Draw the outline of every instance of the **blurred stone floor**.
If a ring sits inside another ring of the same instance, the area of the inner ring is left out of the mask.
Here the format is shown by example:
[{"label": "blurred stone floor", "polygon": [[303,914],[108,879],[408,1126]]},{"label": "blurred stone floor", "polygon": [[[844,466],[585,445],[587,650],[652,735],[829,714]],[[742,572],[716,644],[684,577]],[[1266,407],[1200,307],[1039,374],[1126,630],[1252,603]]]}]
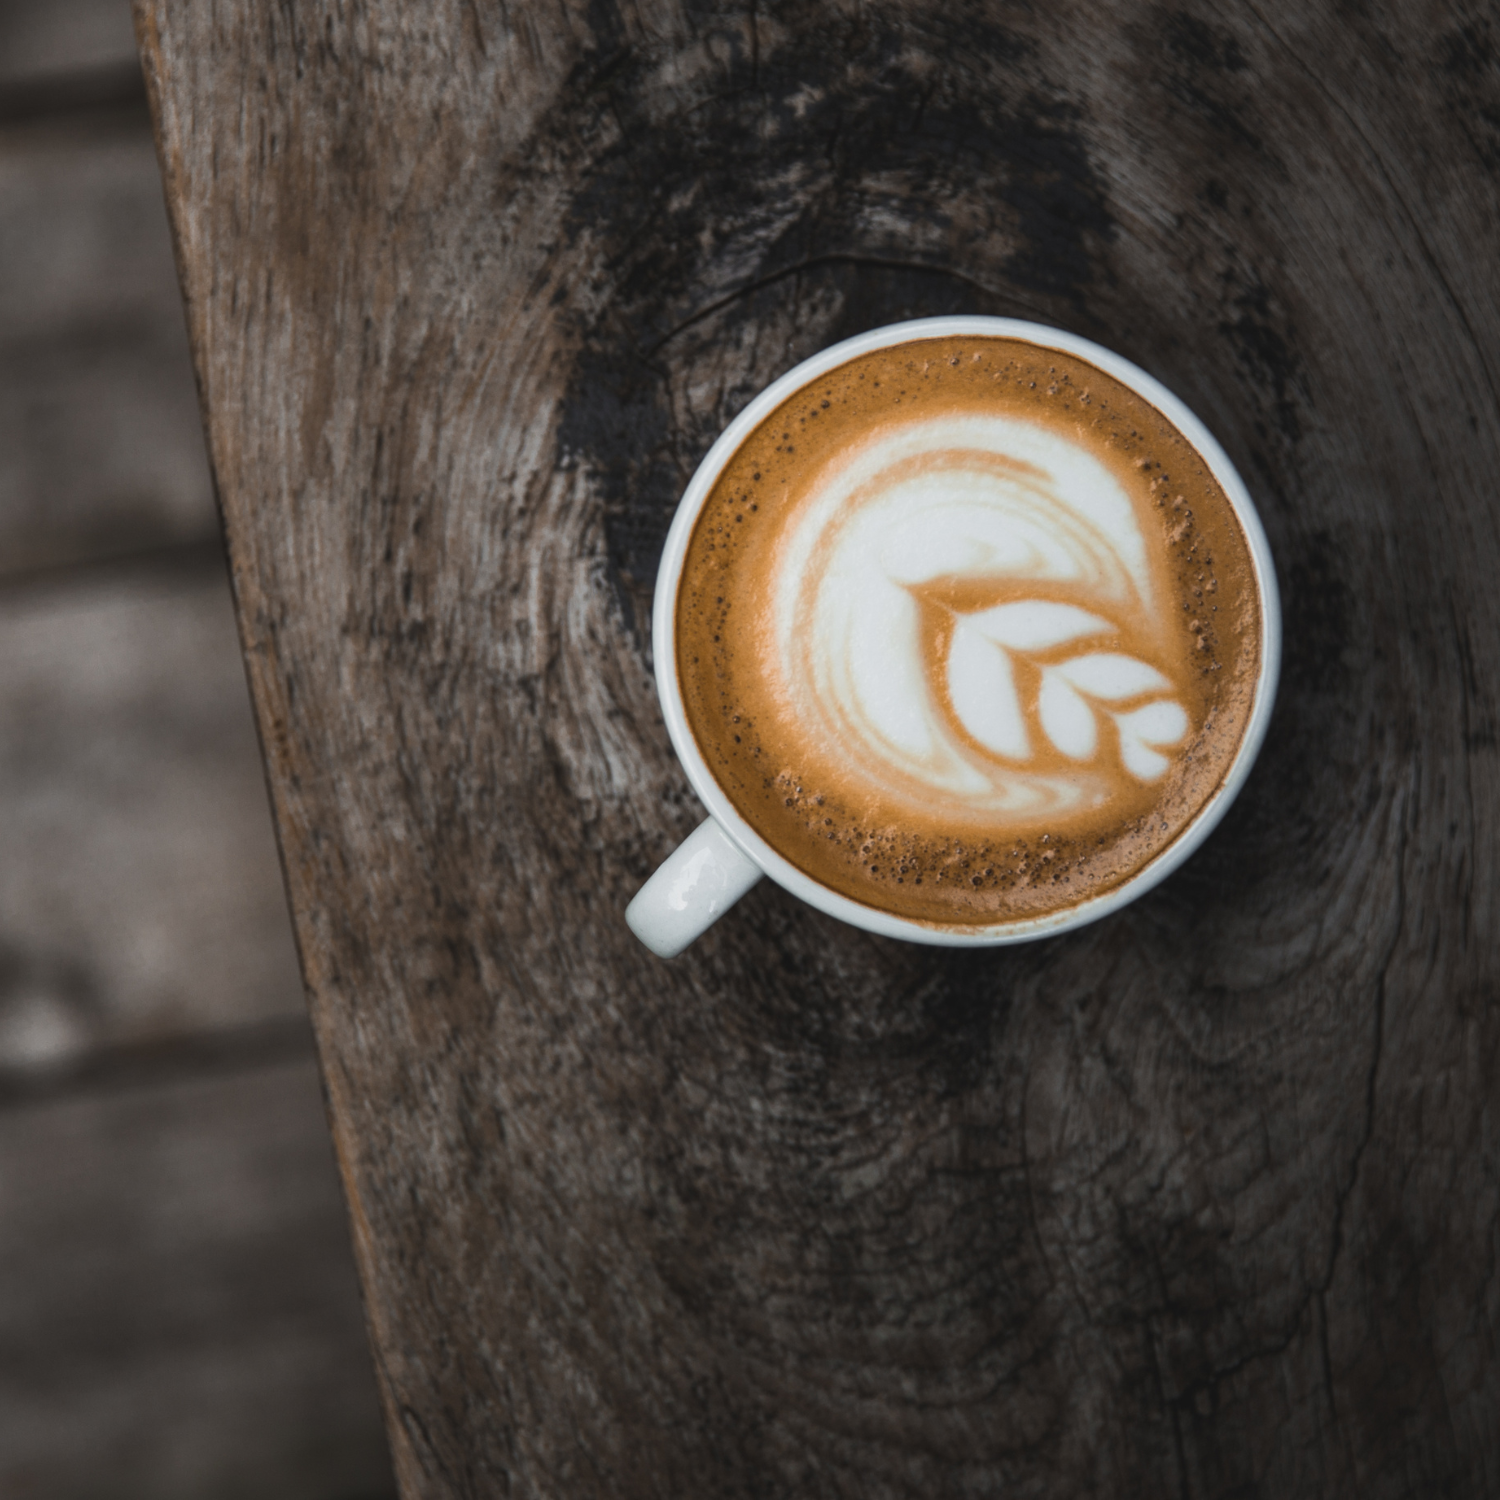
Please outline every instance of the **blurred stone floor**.
[{"label": "blurred stone floor", "polygon": [[394,1493],[237,644],[128,0],[0,0],[0,1496],[8,1500],[369,1500]]}]

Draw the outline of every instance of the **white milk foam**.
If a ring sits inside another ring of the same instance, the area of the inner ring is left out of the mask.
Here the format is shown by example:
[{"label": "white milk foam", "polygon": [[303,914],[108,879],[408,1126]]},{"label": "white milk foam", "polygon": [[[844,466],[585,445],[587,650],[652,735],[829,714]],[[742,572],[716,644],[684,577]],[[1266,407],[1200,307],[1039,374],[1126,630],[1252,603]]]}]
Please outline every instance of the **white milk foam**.
[{"label": "white milk foam", "polygon": [[[925,807],[1028,820],[1103,805],[1123,771],[1139,782],[1155,781],[1170,767],[1166,749],[1185,740],[1191,722],[1159,664],[1171,655],[1144,539],[1129,496],[1109,470],[1087,450],[1040,423],[1000,416],[966,415],[882,427],[823,470],[781,546],[771,622],[773,670],[793,714],[812,744],[862,774],[874,787]],[[935,668],[924,651],[918,589],[941,580],[1000,584],[1008,602],[954,616],[946,662]],[[1018,691],[1016,664],[1034,658],[1041,682],[1029,708]],[[1045,597],[1059,586],[1088,607]],[[1117,649],[1127,628],[1131,652]]]}]

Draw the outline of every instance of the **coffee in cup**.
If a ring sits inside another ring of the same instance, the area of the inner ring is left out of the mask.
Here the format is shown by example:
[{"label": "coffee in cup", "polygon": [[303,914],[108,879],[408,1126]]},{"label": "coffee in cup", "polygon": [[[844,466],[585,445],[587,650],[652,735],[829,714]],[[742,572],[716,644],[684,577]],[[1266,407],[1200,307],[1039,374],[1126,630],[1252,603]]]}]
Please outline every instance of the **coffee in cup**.
[{"label": "coffee in cup", "polygon": [[1029,935],[1080,918],[1166,860],[1243,775],[1264,725],[1275,669],[1274,581],[1253,509],[1224,457],[1180,405],[1118,358],[1048,330],[976,319],[937,321],[810,370],[720,451],[672,565],[667,674],[699,764],[762,849],[852,910],[883,914],[905,934]]}]

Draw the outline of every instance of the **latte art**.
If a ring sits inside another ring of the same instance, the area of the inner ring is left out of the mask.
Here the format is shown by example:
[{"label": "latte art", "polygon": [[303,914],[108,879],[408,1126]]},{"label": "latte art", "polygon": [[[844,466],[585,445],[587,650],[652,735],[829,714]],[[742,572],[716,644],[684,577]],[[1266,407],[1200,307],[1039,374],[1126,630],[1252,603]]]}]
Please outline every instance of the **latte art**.
[{"label": "latte art", "polygon": [[820,883],[858,901],[919,921],[958,925],[1019,920],[1081,903],[1127,879],[1183,832],[1226,774],[1244,734],[1259,669],[1260,614],[1248,545],[1230,504],[1197,451],[1145,399],[1082,360],[1015,339],[967,336],[908,342],[858,357],[811,382],[763,420],[722,468],[689,540],[675,607],[677,666],[685,713],[711,773],[745,819],[780,854]]},{"label": "latte art", "polygon": [[[1120,774],[1151,783],[1169,768],[1165,749],[1185,740],[1190,720],[1160,662],[1171,653],[1144,541],[1129,498],[1107,469],[1079,446],[1035,423],[994,416],[943,417],[878,433],[841,454],[809,484],[810,499],[786,538],[776,571],[774,655],[765,665],[810,739],[833,745],[893,797],[949,798],[967,819],[980,810],[1037,818],[1105,804]],[[970,604],[991,594],[1000,602],[966,610],[948,602],[956,596]],[[1073,764],[1059,775],[1058,756]]]},{"label": "latte art", "polygon": [[[1105,703],[1119,741],[1120,759],[1126,772],[1141,782],[1155,781],[1168,769],[1169,761],[1159,748],[1179,744],[1188,732],[1189,718],[1180,704],[1168,696],[1173,686],[1163,674],[1141,659],[1113,652],[1091,652],[1041,665],[1036,717],[1044,737],[1069,759],[1096,760],[1100,745],[1095,715]],[[1024,761],[1031,758],[1033,745],[1016,687],[1014,669],[1008,651],[1068,644],[1079,637],[1111,632],[1114,627],[1078,608],[1035,600],[1000,606],[956,621],[947,665],[949,694],[959,721],[977,741],[999,755]],[[1128,711],[1112,705],[1141,697],[1153,700]],[[1000,662],[983,646],[986,641],[1000,650]]]}]

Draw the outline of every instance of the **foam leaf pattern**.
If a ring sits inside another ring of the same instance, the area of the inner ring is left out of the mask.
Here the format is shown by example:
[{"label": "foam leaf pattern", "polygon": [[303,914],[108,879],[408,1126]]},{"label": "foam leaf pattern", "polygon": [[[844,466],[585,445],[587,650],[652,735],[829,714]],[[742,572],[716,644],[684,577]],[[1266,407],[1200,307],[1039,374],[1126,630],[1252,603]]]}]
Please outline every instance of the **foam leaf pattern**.
[{"label": "foam leaf pattern", "polygon": [[965,625],[996,644],[1012,650],[1034,651],[1052,648],[1085,636],[1111,632],[1114,628],[1108,621],[1075,606],[1043,600],[1009,602],[961,617]]},{"label": "foam leaf pattern", "polygon": [[1098,738],[1093,711],[1060,670],[1048,669],[1043,671],[1038,706],[1041,725],[1052,743],[1069,758],[1081,761],[1093,758],[1097,750]]},{"label": "foam leaf pattern", "polygon": [[1171,684],[1161,672],[1139,659],[1116,653],[1097,653],[1075,658],[1054,669],[1076,689],[1094,698],[1113,701],[1136,697],[1149,692],[1170,692]]},{"label": "foam leaf pattern", "polygon": [[1167,770],[1170,763],[1155,747],[1176,744],[1186,735],[1189,725],[1188,716],[1179,703],[1172,700],[1158,700],[1132,712],[1114,716],[1120,737],[1122,761],[1127,769],[1140,780],[1155,780]]},{"label": "foam leaf pattern", "polygon": [[1030,741],[1009,655],[964,617],[957,618],[948,659],[948,690],[962,724],[981,745],[1002,757],[1024,761],[1031,756]]},{"label": "foam leaf pattern", "polygon": [[[1101,805],[1124,776],[1112,713],[1137,710],[1153,696],[1099,697],[1104,667],[1082,667],[1083,684],[1059,673],[1048,690],[1048,721],[1069,747],[1095,762],[1071,761],[1057,750],[1036,703],[1041,668],[1121,650],[1121,619],[1158,617],[1154,569],[1132,497],[1109,466],[1067,435],[1023,419],[978,413],[894,421],[832,459],[810,483],[779,545],[774,601],[757,649],[768,680],[777,685],[787,726],[819,755],[828,754],[871,801],[941,807],[955,828],[1059,816]],[[934,608],[950,612],[951,637],[938,664],[928,654]],[[1003,601],[979,610],[952,609],[972,585],[1001,587]]]},{"label": "foam leaf pattern", "polygon": [[[1100,751],[1100,716],[1113,720],[1124,769],[1139,781],[1155,781],[1171,764],[1161,750],[1181,742],[1191,726],[1187,712],[1172,696],[1172,682],[1152,664],[1123,653],[1086,650],[1077,656],[1042,664],[1036,716],[1041,733],[1061,754],[1079,763],[1095,759]],[[1074,606],[1047,601],[1019,601],[956,617],[947,666],[949,697],[960,723],[973,738],[998,757],[1024,762],[1032,757],[1032,738],[1018,692],[1012,654],[1045,651],[1115,630],[1108,621]]]}]

